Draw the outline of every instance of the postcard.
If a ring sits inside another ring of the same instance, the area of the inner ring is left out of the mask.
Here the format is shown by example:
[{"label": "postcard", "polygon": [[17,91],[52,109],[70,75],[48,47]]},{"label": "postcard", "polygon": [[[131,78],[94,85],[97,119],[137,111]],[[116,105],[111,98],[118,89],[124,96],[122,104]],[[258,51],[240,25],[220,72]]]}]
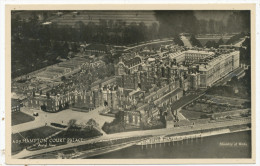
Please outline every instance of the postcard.
[{"label": "postcard", "polygon": [[174,164],[209,163],[255,163],[255,19],[255,4],[182,4],[160,5],[50,5],[6,5],[6,156],[7,164]]}]

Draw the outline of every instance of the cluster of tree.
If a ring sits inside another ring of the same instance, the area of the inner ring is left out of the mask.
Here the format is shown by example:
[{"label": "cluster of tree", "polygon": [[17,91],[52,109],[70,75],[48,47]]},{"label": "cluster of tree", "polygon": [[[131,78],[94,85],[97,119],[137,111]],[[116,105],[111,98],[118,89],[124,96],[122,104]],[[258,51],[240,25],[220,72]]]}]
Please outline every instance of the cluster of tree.
[{"label": "cluster of tree", "polygon": [[100,19],[98,24],[91,22],[85,24],[81,21],[77,21],[74,26],[68,25],[61,26],[54,23],[47,25],[42,25],[40,21],[38,21],[36,16],[34,16],[28,20],[30,21],[22,22],[19,17],[17,17],[12,19],[12,33],[18,37],[24,37],[35,38],[39,39],[44,42],[47,42],[48,40],[65,41],[77,41],[75,42],[85,41],[89,43],[98,43],[109,44],[122,45],[136,43],[157,38],[158,24],[155,22],[150,25],[148,25],[143,22],[137,23],[133,22],[128,26],[125,21],[121,20],[108,20]]},{"label": "cluster of tree", "polygon": [[242,32],[244,31],[249,32],[250,30],[250,11],[243,10],[245,11],[234,11],[228,18],[226,27],[225,32],[230,33],[238,32]]},{"label": "cluster of tree", "polygon": [[174,35],[184,32],[195,34],[200,33],[219,33],[249,31],[249,11],[237,11],[229,15],[228,21],[225,25],[223,21],[209,20],[198,20],[193,11],[155,11],[155,16],[159,22],[160,26],[155,22],[150,25],[146,24],[143,22],[132,22],[131,24],[127,25],[125,20],[110,20],[100,19],[98,24],[91,22],[85,25],[82,21],[78,21],[73,25],[65,25],[61,26],[54,23],[47,25],[42,25],[37,16],[33,13],[29,20],[30,21],[22,21],[18,16],[12,19],[12,34],[16,34],[18,36],[25,36],[39,39],[43,42],[50,39],[60,41],[85,41],[89,43],[97,42],[98,43],[103,43],[121,45],[131,44],[154,39],[166,37],[174,37]]},{"label": "cluster of tree", "polygon": [[207,20],[203,20],[203,19],[198,21],[198,33],[203,34],[213,34],[226,32],[226,28],[224,22],[222,21],[212,20],[214,19]]},{"label": "cluster of tree", "polygon": [[245,37],[246,34],[243,32],[240,33],[233,36],[228,40],[227,40],[226,44],[230,45],[228,44],[234,44],[240,40],[241,38]]},{"label": "cluster of tree", "polygon": [[250,98],[251,100],[251,72],[250,68],[247,70],[245,70],[245,76],[239,79],[236,76],[232,77],[232,79],[231,80],[227,82],[227,86],[228,85],[233,88],[236,88],[240,91],[238,92],[240,93],[236,94],[242,98]]},{"label": "cluster of tree", "polygon": [[251,63],[251,43],[250,38],[246,38],[244,42],[242,44],[243,47],[240,47],[240,63],[248,65],[252,64]]},{"label": "cluster of tree", "polygon": [[179,35],[175,35],[173,40],[175,44],[176,44],[180,46],[184,46],[184,44],[182,40],[181,40]]},{"label": "cluster of tree", "polygon": [[218,45],[223,45],[224,43],[223,39],[221,37],[221,40],[220,38],[218,42],[217,42],[213,40],[206,41],[208,42],[205,44],[205,47],[210,48],[214,47],[212,48],[217,48],[220,46]]},{"label": "cluster of tree", "polygon": [[233,33],[245,31],[250,31],[250,12],[248,11],[235,11],[231,14],[228,16],[227,23],[226,23],[222,20],[215,20],[211,19],[207,20],[201,19],[199,21],[195,15],[194,11],[170,11],[164,10],[166,11],[156,11],[155,10],[157,19],[160,23],[159,34],[159,36],[167,37],[175,35],[173,34],[178,34],[183,32],[195,34],[201,33],[202,34],[207,34],[212,33],[210,34],[222,33],[220,34],[227,33]]},{"label": "cluster of tree", "polygon": [[193,11],[173,11],[162,10],[158,11],[155,11],[156,14],[155,15],[160,24],[159,32],[158,32],[160,37],[172,37],[179,34],[180,33],[185,32],[189,33],[193,33],[195,34],[197,30],[195,27],[196,27],[198,21],[195,16]]},{"label": "cluster of tree", "polygon": [[[15,59],[15,61],[12,61],[12,77],[15,77],[31,72],[53,64],[58,63],[60,58],[67,59],[70,51],[70,50],[67,42],[63,42],[53,41],[43,42],[40,40],[24,38],[18,40],[12,41],[11,45],[12,49],[11,56],[12,54],[12,59]],[[71,48],[76,47],[73,43]],[[16,65],[17,62],[19,62],[19,65]],[[78,49],[74,48],[74,51]]]},{"label": "cluster of tree", "polygon": [[198,39],[197,40],[194,34],[192,34],[190,38],[190,43],[191,41],[192,46],[202,47],[202,45]]},{"label": "cluster of tree", "polygon": [[207,20],[201,19],[203,20],[198,20],[198,33],[206,34],[225,33],[235,33],[245,31],[250,31],[250,12],[246,11],[234,11],[233,13],[229,15],[227,20],[226,23],[222,20],[215,20],[211,19]]},{"label": "cluster of tree", "polygon": [[111,123],[105,122],[103,126],[102,125],[102,130],[108,134],[120,132],[122,132],[126,130],[125,127],[124,118],[123,120],[124,114],[122,111],[119,111],[119,112],[115,114],[115,118]]},{"label": "cluster of tree", "polygon": [[[207,90],[207,94],[224,96],[231,97],[238,97],[242,98],[251,99],[251,72],[250,67],[249,69],[245,71],[245,76],[239,79],[238,80],[237,76],[232,77],[232,79],[226,83],[228,84],[226,85],[222,85],[214,87],[211,87],[211,88]],[[235,93],[234,88],[238,89],[240,91],[237,93]]]},{"label": "cluster of tree", "polygon": [[[58,138],[64,138],[68,139],[73,138],[90,138],[100,136],[102,135],[102,133],[98,131],[95,127],[93,123],[93,119],[90,119],[87,123],[83,124],[77,124],[77,121],[74,119],[72,119],[68,122],[67,127],[68,125],[68,129],[61,132],[53,137],[52,137],[53,139]],[[67,142],[61,142],[56,144],[56,145],[65,144],[70,141],[65,141]],[[95,121],[94,123],[96,123]]]},{"label": "cluster of tree", "polygon": [[225,85],[221,85],[219,86],[211,87],[211,88],[207,90],[207,94],[214,95],[218,95],[223,96],[234,97],[231,95],[235,94],[233,92],[233,87],[232,87]]}]

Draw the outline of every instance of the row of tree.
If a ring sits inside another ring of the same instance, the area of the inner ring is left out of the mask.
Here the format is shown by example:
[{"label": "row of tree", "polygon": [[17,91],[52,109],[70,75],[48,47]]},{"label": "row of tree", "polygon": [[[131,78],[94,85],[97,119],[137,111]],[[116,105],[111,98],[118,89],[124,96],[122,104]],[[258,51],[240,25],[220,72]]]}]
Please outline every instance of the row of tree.
[{"label": "row of tree", "polygon": [[62,42],[54,41],[48,41],[44,42],[40,40],[24,38],[20,39],[16,38],[19,40],[14,41],[13,40],[11,44],[12,48],[12,77],[14,77],[30,72],[37,70],[46,66],[54,64],[59,62],[59,59],[63,58],[64,59],[68,58],[70,50],[71,51],[77,52],[79,46],[75,43]]},{"label": "row of tree", "polygon": [[190,43],[191,41],[192,46],[202,47],[202,45],[198,39],[197,40],[194,34],[192,34],[190,38]]},{"label": "row of tree", "polygon": [[225,44],[225,43],[221,37],[218,42],[214,41],[215,40],[210,40],[206,42],[205,47],[208,48],[213,48],[211,47],[216,48],[217,48],[221,45]]},{"label": "row of tree", "polygon": [[17,17],[12,19],[12,39],[16,41],[16,40],[27,37],[41,40],[43,42],[48,42],[48,40],[81,42],[85,41],[88,43],[100,43],[107,44],[124,45],[131,44],[154,39],[158,38],[158,31],[159,25],[155,22],[150,25],[148,25],[143,22],[133,22],[127,26],[125,21],[119,20],[114,21],[112,20],[106,20],[100,19],[98,24],[91,22],[85,25],[82,21],[78,21],[73,25],[67,25],[61,26],[55,23],[48,25],[42,25],[41,22],[34,18],[29,19],[29,21],[21,21],[19,17]]},{"label": "row of tree", "polygon": [[250,11],[235,11],[228,15],[227,21],[222,20],[204,19],[198,19],[194,11],[169,11],[166,10],[162,11],[156,11],[156,17],[160,24],[159,32],[159,36],[163,36],[166,37],[170,35],[173,36],[174,34],[178,34],[183,32],[195,34],[213,34],[236,33],[244,31],[250,32]]},{"label": "row of tree", "polygon": [[[51,64],[58,63],[57,58],[67,58],[69,51],[77,52],[78,43],[80,42],[109,44],[118,45],[126,45],[139,43],[144,41],[167,37],[168,38],[173,37],[176,44],[180,45],[184,45],[182,41],[179,37],[179,33],[186,32],[193,34],[190,39],[192,44],[199,47],[201,46],[200,42],[193,36],[199,33],[212,33],[244,31],[248,28],[249,24],[248,21],[249,17],[247,11],[235,12],[229,16],[234,19],[226,24],[212,20],[204,21],[198,20],[193,11],[155,11],[155,15],[158,21],[151,24],[146,24],[143,22],[133,22],[129,24],[122,20],[108,20],[100,19],[99,23],[90,22],[86,25],[81,21],[76,22],[74,25],[67,25],[61,26],[54,23],[49,25],[43,25],[42,21],[48,19],[46,13],[43,19],[39,19],[37,15],[32,12],[32,16],[28,19],[24,20],[17,15],[11,19],[12,54],[12,76],[16,76],[30,72]],[[217,47],[217,44],[208,42],[207,47]],[[107,63],[113,62],[112,57],[105,59]],[[236,36],[229,42],[231,43],[239,38],[241,36]],[[223,26],[226,28],[217,28]],[[74,43],[72,45],[68,43]]]},{"label": "row of tree", "polygon": [[184,32],[191,33],[191,34],[206,33],[232,33],[250,30],[250,16],[248,11],[236,11],[229,15],[227,23],[211,19],[209,20],[198,20],[193,11],[155,11],[155,15],[159,23],[155,22],[151,24],[147,24],[143,22],[133,22],[128,24],[123,20],[110,20],[100,19],[98,23],[90,22],[86,25],[81,21],[77,21],[73,26],[70,22],[66,25],[60,25],[53,23],[49,25],[42,25],[42,21],[33,13],[29,20],[23,21],[18,16],[12,19],[12,36],[25,37],[40,39],[43,43],[47,40],[70,41],[85,41],[91,43],[95,42],[100,43],[122,45],[131,44],[154,39],[168,37],[173,37],[177,34]]}]

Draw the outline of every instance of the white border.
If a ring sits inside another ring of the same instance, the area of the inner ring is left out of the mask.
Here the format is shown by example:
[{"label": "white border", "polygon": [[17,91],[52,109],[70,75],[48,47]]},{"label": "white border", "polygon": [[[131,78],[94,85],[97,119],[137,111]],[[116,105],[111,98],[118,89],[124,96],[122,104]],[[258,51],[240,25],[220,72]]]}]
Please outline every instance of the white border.
[{"label": "white border", "polygon": [[[173,0],[115,0],[88,0],[90,1],[78,0],[23,0],[0,0],[0,27],[1,25],[0,34],[0,133],[1,131],[0,138],[0,165],[5,165],[5,154],[4,156],[5,148],[5,120],[2,120],[2,118],[5,118],[5,96],[4,92],[5,86],[5,54],[5,15],[4,17],[5,11],[5,4],[66,4],[124,4],[167,4],[180,3],[184,4],[195,3],[202,4],[200,3],[206,4],[215,3],[255,3],[256,5],[256,64],[256,101],[258,101],[260,101],[258,94],[260,94],[260,90],[258,86],[260,85],[260,80],[258,76],[260,76],[260,70],[258,64],[260,64],[260,57],[259,59],[260,47],[260,1],[256,0],[230,0],[227,2],[227,0]],[[257,141],[260,138],[259,133],[260,122],[259,121],[260,117],[258,112],[259,104],[260,103],[256,102],[256,160],[256,164],[246,164],[249,165],[260,165],[259,143]],[[216,165],[218,164],[213,164]],[[243,164],[238,164],[241,165]]]}]

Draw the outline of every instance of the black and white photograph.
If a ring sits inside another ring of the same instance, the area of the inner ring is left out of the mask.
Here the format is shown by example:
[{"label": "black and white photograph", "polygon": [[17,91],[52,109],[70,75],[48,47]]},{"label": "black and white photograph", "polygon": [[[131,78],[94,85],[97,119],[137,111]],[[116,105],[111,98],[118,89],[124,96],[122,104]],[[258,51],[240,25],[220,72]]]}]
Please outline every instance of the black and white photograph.
[{"label": "black and white photograph", "polygon": [[84,10],[80,9],[68,10],[41,8],[31,10],[19,8],[10,9],[10,55],[9,59],[10,71],[10,94],[8,99],[10,103],[10,109],[5,109],[10,117],[8,140],[10,147],[10,160],[16,159],[29,161],[67,159],[72,162],[81,159],[94,160],[98,162],[102,159],[174,159],[180,159],[184,162],[190,159],[234,159],[249,159],[254,159],[254,145],[253,141],[254,109],[253,100],[254,92],[252,83],[254,68],[252,64],[252,19],[253,15],[251,8],[223,10],[200,10],[196,9],[182,10],[177,9],[129,10],[115,8],[111,10]]}]

